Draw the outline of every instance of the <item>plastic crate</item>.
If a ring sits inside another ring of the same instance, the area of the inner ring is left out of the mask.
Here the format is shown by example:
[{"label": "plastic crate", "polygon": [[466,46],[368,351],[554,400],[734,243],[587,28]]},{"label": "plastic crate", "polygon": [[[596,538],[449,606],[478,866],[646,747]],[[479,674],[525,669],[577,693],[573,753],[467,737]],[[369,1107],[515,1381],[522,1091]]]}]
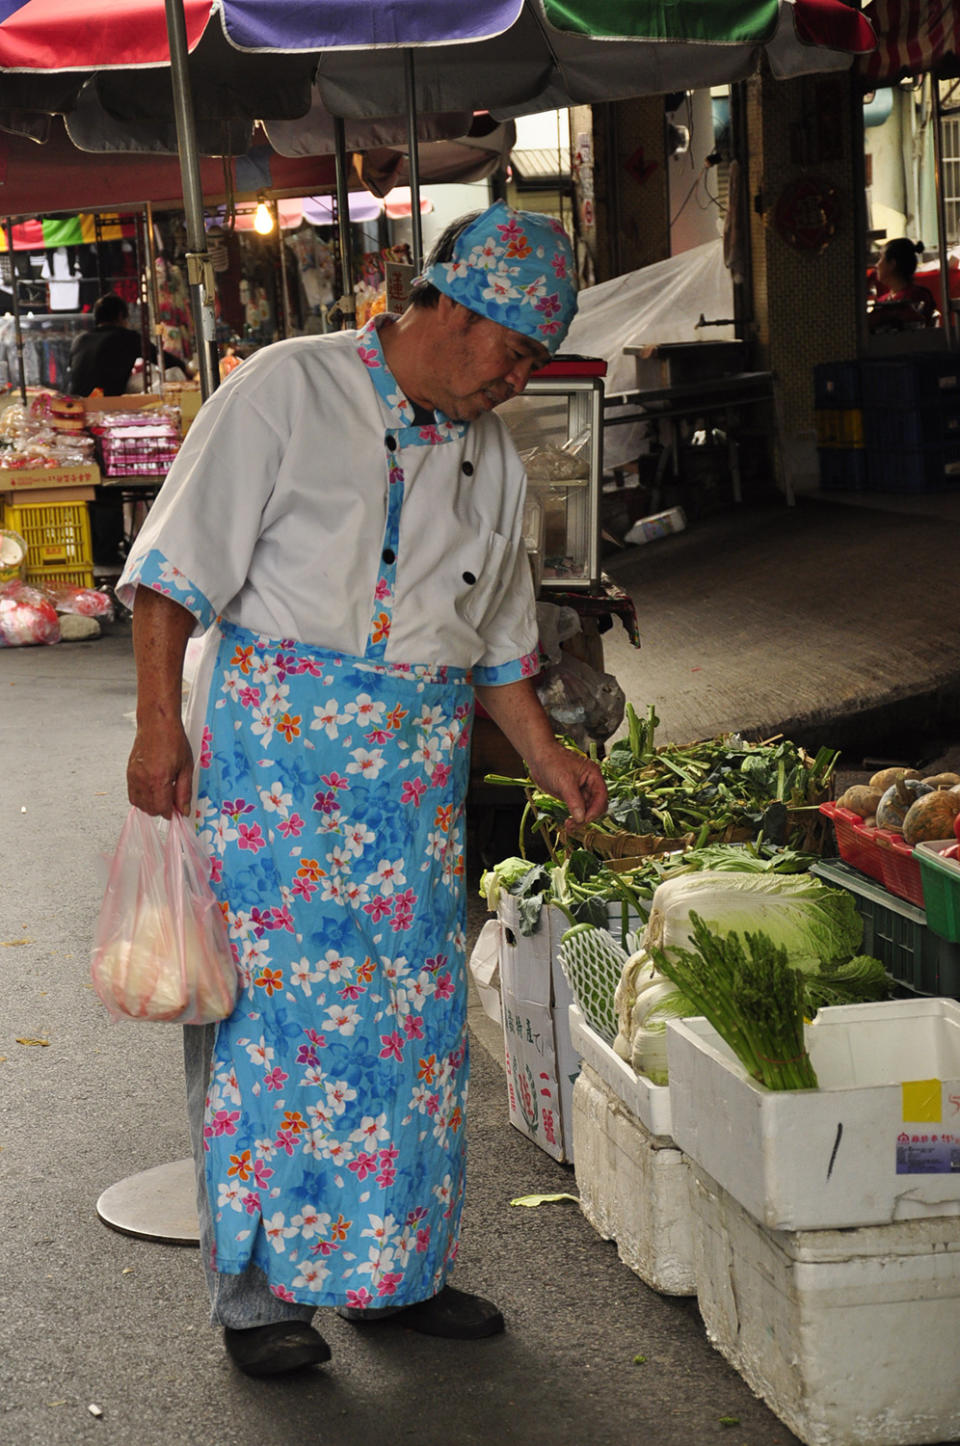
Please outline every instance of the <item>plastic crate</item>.
[{"label": "plastic crate", "polygon": [[862,491],[868,486],[867,452],[861,448],[830,448],[822,447],[818,449],[820,487],[824,490],[837,491]]},{"label": "plastic crate", "polygon": [[960,487],[960,443],[948,443],[920,449],[882,450],[871,445],[866,449],[867,469],[872,489],[892,493],[912,492],[917,493],[939,492]]},{"label": "plastic crate", "polygon": [[868,408],[863,414],[863,428],[866,445],[877,450],[894,449],[918,449],[952,443],[960,442],[960,396],[949,395],[929,403],[907,409],[891,406],[880,408]]},{"label": "plastic crate", "polygon": [[862,817],[830,801],[819,804],[819,811],[832,822],[841,859],[879,882],[883,882],[883,862],[881,853],[874,840],[877,830],[864,828]]},{"label": "plastic crate", "polygon": [[890,831],[873,830],[876,835],[875,842],[880,851],[883,884],[889,891],[920,907],[924,907],[924,895],[919,862],[914,857],[914,848],[899,835]]},{"label": "plastic crate", "polygon": [[954,397],[960,400],[960,361],[949,353],[920,355],[896,361],[874,361],[862,377],[862,401],[864,406],[890,407],[901,408],[929,403],[933,397]]},{"label": "plastic crate", "polygon": [[945,940],[960,943],[960,862],[941,857],[943,851],[957,841],[955,839],[919,843],[913,852],[920,870],[928,927]]},{"label": "plastic crate", "polygon": [[923,995],[960,998],[960,943],[948,941],[927,926],[925,910],[895,896],[839,859],[814,863],[810,871],[826,882],[847,889],[853,896],[864,925],[862,952],[880,959],[891,976],[909,990]]},{"label": "plastic crate", "polygon": [[83,586],[93,586],[93,552],[88,503],[62,502],[26,503],[4,507],[4,526],[18,532],[28,544],[24,578],[29,582],[68,582]]},{"label": "plastic crate", "polygon": [[814,400],[816,408],[858,408],[861,403],[861,363],[856,360],[819,363],[814,366]]},{"label": "plastic crate", "polygon": [[858,448],[864,446],[864,413],[859,409],[819,408],[815,411],[815,422],[818,447],[831,448],[836,447],[849,448]]}]

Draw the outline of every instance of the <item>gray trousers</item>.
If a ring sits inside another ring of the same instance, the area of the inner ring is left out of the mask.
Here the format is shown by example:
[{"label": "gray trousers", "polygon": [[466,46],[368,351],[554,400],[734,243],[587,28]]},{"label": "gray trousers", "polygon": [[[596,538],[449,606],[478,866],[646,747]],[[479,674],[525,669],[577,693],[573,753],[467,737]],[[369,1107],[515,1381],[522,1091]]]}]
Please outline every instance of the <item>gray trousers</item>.
[{"label": "gray trousers", "polygon": [[186,1026],[183,1031],[188,1116],[195,1169],[201,1257],[211,1301],[211,1323],[219,1326],[244,1329],[284,1320],[312,1320],[316,1310],[313,1306],[284,1302],[271,1293],[264,1273],[252,1263],[241,1275],[220,1273],[212,1265],[214,1241],[213,1216],[206,1184],[203,1139],[205,1100],[209,1084],[217,1026]]}]

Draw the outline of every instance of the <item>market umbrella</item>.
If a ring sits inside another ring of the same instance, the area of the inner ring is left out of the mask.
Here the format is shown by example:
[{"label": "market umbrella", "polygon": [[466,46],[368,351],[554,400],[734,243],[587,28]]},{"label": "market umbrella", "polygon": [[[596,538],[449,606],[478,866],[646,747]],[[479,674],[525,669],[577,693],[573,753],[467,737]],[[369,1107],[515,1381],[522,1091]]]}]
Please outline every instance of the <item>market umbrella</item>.
[{"label": "market umbrella", "polygon": [[[196,253],[192,281],[203,295],[209,291],[203,273],[202,207],[193,95],[216,110],[211,122],[221,128],[253,114],[266,122],[292,120],[310,110],[312,76],[322,105],[337,118],[407,115],[410,121],[410,183],[419,188],[415,114],[484,107],[504,116],[625,96],[707,86],[745,77],[767,56],[775,74],[785,76],[850,64],[850,53],[872,49],[874,34],[858,14],[839,0],[712,0],[711,4],[663,6],[659,0],[435,0],[406,0],[402,6],[367,0],[301,4],[271,0],[165,0],[161,14],[160,0],[83,0],[83,26],[70,0],[0,0],[0,63],[3,104],[12,111],[72,110],[90,77],[114,115],[148,104],[152,89],[142,72],[170,66],[189,244]],[[205,64],[188,85],[191,53]],[[212,333],[212,303],[203,301],[204,328]],[[159,91],[170,114],[169,86]]]}]

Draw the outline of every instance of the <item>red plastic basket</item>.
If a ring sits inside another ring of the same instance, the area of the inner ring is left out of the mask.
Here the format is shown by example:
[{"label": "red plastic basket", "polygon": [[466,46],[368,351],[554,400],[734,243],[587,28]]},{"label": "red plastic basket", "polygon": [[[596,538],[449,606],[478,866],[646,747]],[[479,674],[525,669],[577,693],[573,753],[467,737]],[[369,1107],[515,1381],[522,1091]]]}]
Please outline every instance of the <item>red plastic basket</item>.
[{"label": "red plastic basket", "polygon": [[919,907],[924,908],[923,880],[919,861],[913,856],[913,846],[905,842],[901,835],[885,830],[872,830],[876,835],[876,843],[879,848],[883,871],[882,882],[889,891]]},{"label": "red plastic basket", "polygon": [[838,851],[843,860],[879,882],[883,883],[883,856],[873,839],[878,830],[864,827],[862,818],[850,810],[839,807],[836,803],[828,801],[819,805],[819,811],[831,820],[836,835]]}]

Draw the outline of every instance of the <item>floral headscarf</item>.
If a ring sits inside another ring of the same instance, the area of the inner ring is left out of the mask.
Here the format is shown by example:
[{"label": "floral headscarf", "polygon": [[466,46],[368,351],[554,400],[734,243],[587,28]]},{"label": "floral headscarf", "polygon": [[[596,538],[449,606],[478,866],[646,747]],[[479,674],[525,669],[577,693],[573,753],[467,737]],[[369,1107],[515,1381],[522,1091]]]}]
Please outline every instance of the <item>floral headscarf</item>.
[{"label": "floral headscarf", "polygon": [[575,267],[571,246],[559,221],[540,214],[513,210],[500,200],[475,219],[457,238],[452,259],[428,265],[420,278],[474,312],[536,340],[553,353],[561,344],[576,310]]}]

